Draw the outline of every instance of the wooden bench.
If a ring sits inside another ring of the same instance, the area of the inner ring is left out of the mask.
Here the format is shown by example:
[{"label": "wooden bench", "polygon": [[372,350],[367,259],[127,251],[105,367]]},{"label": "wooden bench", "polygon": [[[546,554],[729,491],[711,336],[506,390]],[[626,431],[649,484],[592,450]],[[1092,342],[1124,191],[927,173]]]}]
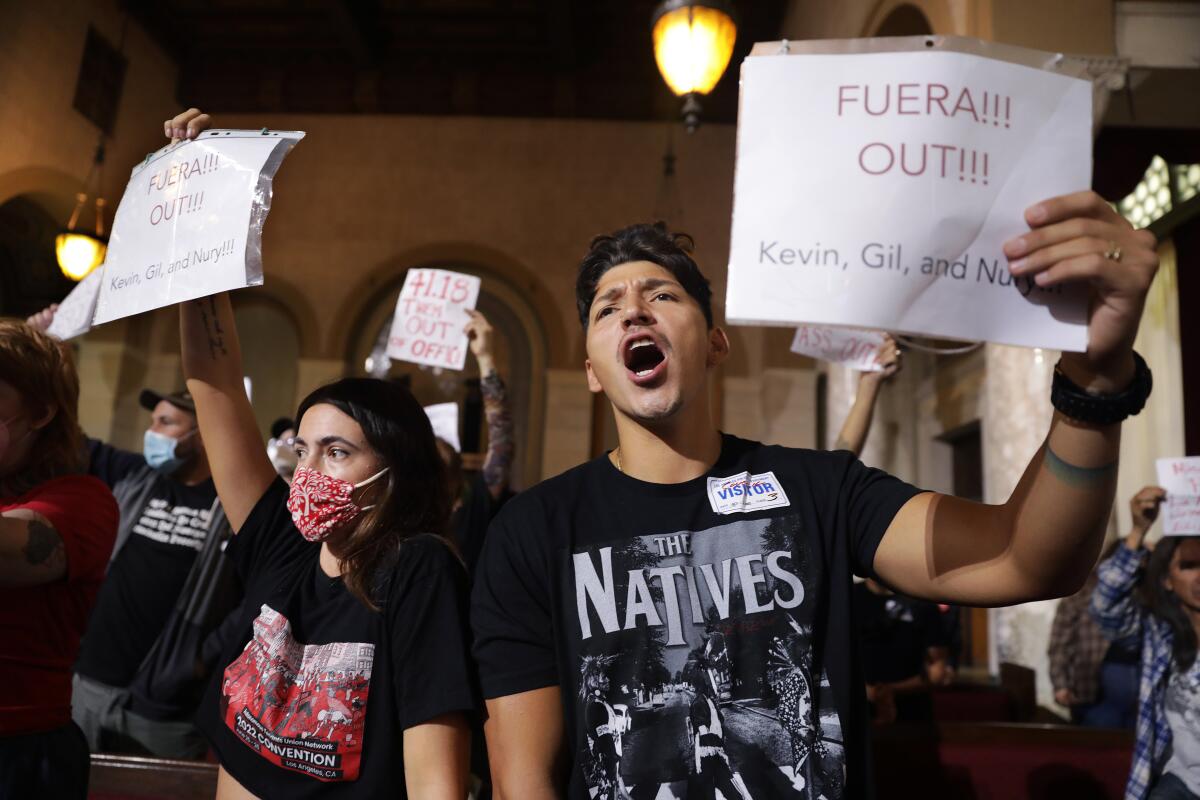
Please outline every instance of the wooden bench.
[{"label": "wooden bench", "polygon": [[942,800],[1007,800],[1014,797],[1041,800],[1121,800],[1131,761],[1134,734],[1130,731],[1093,729],[1064,725],[1012,723],[935,723],[876,726],[872,735],[876,786],[879,800],[899,800],[903,798],[938,798]]},{"label": "wooden bench", "polygon": [[[1132,732],[1081,728],[1072,726],[1012,723],[935,723],[876,726],[872,732],[875,780],[879,800],[913,798],[947,800],[1121,800],[1134,742]],[[215,794],[218,767],[213,763],[98,754],[92,756],[89,800],[210,800]]]},{"label": "wooden bench", "polygon": [[217,781],[217,765],[211,762],[175,760],[104,754],[92,754],[89,784],[89,800],[210,800],[215,796]]}]

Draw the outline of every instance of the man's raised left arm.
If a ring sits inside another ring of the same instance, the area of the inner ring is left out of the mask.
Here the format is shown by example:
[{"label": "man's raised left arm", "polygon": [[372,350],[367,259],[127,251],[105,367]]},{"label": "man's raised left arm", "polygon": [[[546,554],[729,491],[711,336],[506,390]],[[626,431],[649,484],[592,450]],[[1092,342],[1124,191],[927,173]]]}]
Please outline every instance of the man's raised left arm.
[{"label": "man's raised left arm", "polygon": [[1031,231],[1005,244],[1013,275],[1031,279],[1044,288],[1070,283],[1090,286],[1087,352],[1063,354],[1056,379],[1100,413],[1079,410],[1078,404],[1068,409],[1076,419],[1056,409],[1044,444],[1036,453],[1006,504],[987,505],[933,492],[916,496],[902,507],[886,531],[875,555],[874,570],[893,589],[918,597],[970,606],[998,606],[1072,594],[1082,586],[1099,553],[1115,493],[1121,424],[1095,421],[1135,394],[1143,379],[1132,351],[1145,299],[1159,264],[1152,233],[1135,230],[1100,197],[1091,191],[1054,198],[1033,206],[1025,213]]}]

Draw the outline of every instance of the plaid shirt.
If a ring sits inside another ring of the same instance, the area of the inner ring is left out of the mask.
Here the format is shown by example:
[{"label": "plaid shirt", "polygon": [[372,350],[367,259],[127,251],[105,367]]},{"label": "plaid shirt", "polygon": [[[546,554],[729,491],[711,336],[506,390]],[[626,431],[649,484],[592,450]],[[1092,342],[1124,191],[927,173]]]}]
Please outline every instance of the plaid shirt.
[{"label": "plaid shirt", "polygon": [[1091,612],[1106,637],[1112,641],[1141,647],[1141,669],[1136,736],[1131,771],[1125,794],[1126,800],[1145,800],[1151,787],[1161,772],[1172,738],[1164,708],[1165,692],[1173,661],[1173,636],[1169,626],[1135,601],[1133,595],[1148,549],[1134,551],[1122,544],[1113,556],[1101,564],[1098,570],[1098,582],[1091,601]]},{"label": "plaid shirt", "polygon": [[1101,665],[1110,647],[1110,642],[1087,611],[1096,582],[1093,575],[1078,593],[1062,600],[1058,605],[1050,633],[1048,651],[1050,680],[1055,690],[1068,689],[1078,705],[1093,704],[1099,693],[1099,679]]}]

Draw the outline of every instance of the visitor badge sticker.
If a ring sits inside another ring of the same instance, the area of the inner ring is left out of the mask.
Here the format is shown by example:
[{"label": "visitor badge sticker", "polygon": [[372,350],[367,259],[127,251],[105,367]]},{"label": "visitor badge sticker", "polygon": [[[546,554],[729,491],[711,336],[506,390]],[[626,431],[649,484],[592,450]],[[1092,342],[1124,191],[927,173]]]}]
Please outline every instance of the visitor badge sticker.
[{"label": "visitor badge sticker", "polygon": [[713,511],[718,514],[746,513],[790,505],[787,495],[772,471],[752,476],[748,471],[733,476],[722,478],[710,477],[707,482],[708,494]]},{"label": "visitor badge sticker", "polygon": [[465,310],[475,308],[481,285],[480,277],[439,269],[410,269],[398,299],[386,351],[388,357],[419,364],[462,371],[469,343],[464,329],[470,319]]},{"label": "visitor badge sticker", "polygon": [[1159,486],[1167,491],[1167,497],[1162,506],[1163,534],[1169,536],[1187,536],[1200,535],[1200,457],[1164,458],[1156,460],[1156,468]]},{"label": "visitor badge sticker", "polygon": [[197,138],[166,146],[134,168],[117,211],[110,237],[93,325],[229,290],[262,284],[261,234],[271,203],[273,177],[287,154],[305,134],[301,132],[214,129],[202,132]]},{"label": "visitor badge sticker", "polygon": [[863,328],[963,340],[1077,351],[1086,349],[1086,286],[1039,287],[1030,277],[1013,277],[1001,244],[1029,230],[1023,213],[1036,202],[1090,188],[1092,159],[1092,84],[1054,69],[1056,55],[1017,48],[1026,63],[975,54],[999,52],[1002,47],[950,37],[791,43],[775,52],[760,44],[742,65],[726,318],[736,324],[792,326],[801,323]]}]

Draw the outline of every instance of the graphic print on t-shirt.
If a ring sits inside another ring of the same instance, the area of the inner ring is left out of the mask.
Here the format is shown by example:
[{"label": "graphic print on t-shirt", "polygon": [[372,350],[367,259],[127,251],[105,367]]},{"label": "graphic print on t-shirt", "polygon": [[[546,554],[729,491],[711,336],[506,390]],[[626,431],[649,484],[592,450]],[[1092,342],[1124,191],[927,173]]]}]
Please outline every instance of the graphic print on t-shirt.
[{"label": "graphic print on t-shirt", "polygon": [[326,781],[350,781],[358,778],[363,742],[362,738],[375,645],[367,643],[333,643],[322,645],[305,645],[295,641],[287,618],[264,604],[253,625],[253,639],[224,672],[220,714],[226,724],[242,741],[271,763]]},{"label": "graphic print on t-shirt", "polygon": [[143,509],[141,516],[131,529],[133,533],[163,544],[182,546],[198,551],[202,549],[211,516],[210,508],[198,509],[179,505],[171,506],[166,499],[152,497]]},{"label": "graphic print on t-shirt", "polygon": [[741,520],[702,531],[646,536],[589,546],[572,553],[567,597],[575,596],[580,647],[576,701],[581,726],[579,759],[592,799],[722,797],[726,800],[841,797],[845,777],[842,729],[824,669],[814,682],[812,628],[818,598],[823,594],[822,574],[806,552],[797,514],[766,520]]}]

